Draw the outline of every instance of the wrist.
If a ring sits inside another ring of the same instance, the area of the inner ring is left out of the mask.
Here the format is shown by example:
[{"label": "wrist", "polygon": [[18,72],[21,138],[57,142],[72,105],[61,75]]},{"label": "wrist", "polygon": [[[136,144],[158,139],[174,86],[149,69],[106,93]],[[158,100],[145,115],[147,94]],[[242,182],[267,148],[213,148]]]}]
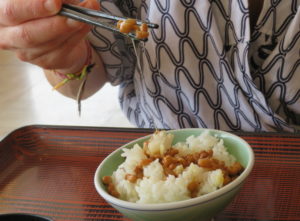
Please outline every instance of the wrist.
[{"label": "wrist", "polygon": [[92,48],[90,44],[87,40],[85,40],[82,45],[83,45],[81,50],[82,52],[80,57],[85,59],[79,59],[74,62],[73,63],[72,67],[61,69],[56,69],[52,70],[56,75],[62,77],[60,78],[64,78],[69,74],[79,75],[81,73],[85,66],[87,66],[91,64],[92,60]]},{"label": "wrist", "polygon": [[91,70],[94,65],[93,63],[92,65],[92,48],[88,41],[85,41],[86,54],[84,62],[81,66],[80,69],[73,69],[77,71],[72,72],[68,72],[68,70],[62,70],[64,71],[58,70],[53,70],[54,74],[60,78],[61,78],[60,82],[55,85],[53,89],[57,89],[69,82],[71,80],[81,80],[86,79],[88,72],[89,74]]}]

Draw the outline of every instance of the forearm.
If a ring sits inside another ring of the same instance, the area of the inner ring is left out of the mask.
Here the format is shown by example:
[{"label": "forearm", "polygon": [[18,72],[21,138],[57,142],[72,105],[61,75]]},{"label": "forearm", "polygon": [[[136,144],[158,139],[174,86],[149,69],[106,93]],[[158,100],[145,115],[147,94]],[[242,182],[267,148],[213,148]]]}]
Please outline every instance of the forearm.
[{"label": "forearm", "polygon": [[[98,91],[107,81],[106,72],[102,61],[98,54],[92,49],[92,58],[90,63],[95,65],[91,68],[91,70],[87,76],[87,80],[85,86],[82,96],[82,100],[89,97]],[[79,90],[82,80],[81,80],[73,79],[75,80],[71,80],[67,83],[57,89],[60,93],[68,97],[75,99],[77,98],[77,94]],[[54,73],[54,71],[50,70],[45,70],[45,75],[50,84],[54,87],[56,85],[61,82],[64,78],[64,76],[60,74]]]}]

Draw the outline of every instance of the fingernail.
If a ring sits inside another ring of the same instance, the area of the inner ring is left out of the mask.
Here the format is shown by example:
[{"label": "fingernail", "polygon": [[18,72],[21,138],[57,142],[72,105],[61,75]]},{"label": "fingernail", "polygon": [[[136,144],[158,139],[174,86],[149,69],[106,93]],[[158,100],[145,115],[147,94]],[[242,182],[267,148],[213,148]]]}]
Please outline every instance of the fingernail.
[{"label": "fingernail", "polygon": [[83,24],[82,23],[76,20],[69,18],[68,18],[66,22],[67,22],[68,26],[74,28],[79,27]]},{"label": "fingernail", "polygon": [[54,1],[52,0],[47,0],[44,2],[44,6],[47,11],[52,12],[56,12],[57,11],[57,7]]}]

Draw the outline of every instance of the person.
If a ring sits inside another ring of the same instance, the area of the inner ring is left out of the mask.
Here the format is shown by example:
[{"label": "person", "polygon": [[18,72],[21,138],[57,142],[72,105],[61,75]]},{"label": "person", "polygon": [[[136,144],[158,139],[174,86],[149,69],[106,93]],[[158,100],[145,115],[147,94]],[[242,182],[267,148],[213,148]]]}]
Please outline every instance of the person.
[{"label": "person", "polygon": [[[147,1],[135,0],[127,1],[87,0],[83,1],[43,0],[0,0],[0,45],[2,49],[14,51],[21,60],[37,65],[45,69],[46,77],[52,85],[56,85],[69,73],[82,73],[83,67],[93,64],[87,77],[83,98],[91,96],[107,82],[120,88],[119,98],[122,109],[130,121],[139,127],[172,129],[190,127],[212,128],[233,131],[280,131],[297,132],[300,124],[299,43],[299,1],[243,0],[232,1],[218,0]],[[57,15],[63,2],[70,3],[93,9],[140,19],[158,24],[160,28],[151,30],[148,41],[144,43],[134,42],[130,39],[103,29],[94,27]],[[58,89],[64,95],[75,98],[81,82],[71,80]]]}]

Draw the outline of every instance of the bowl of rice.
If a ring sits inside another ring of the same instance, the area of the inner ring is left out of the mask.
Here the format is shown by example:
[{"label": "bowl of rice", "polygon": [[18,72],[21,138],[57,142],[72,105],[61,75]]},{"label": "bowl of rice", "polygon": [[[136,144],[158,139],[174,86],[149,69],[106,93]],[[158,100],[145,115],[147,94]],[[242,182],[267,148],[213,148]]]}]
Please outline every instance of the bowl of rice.
[{"label": "bowl of rice", "polygon": [[135,140],[119,148],[113,152],[102,161],[95,172],[94,181],[97,192],[113,207],[125,216],[136,221],[157,221],[170,220],[175,221],[204,220],[210,220],[225,208],[235,197],[252,170],[254,163],[254,152],[248,143],[240,137],[228,132],[217,130],[196,128],[192,129],[166,130],[156,131],[152,134]]}]

